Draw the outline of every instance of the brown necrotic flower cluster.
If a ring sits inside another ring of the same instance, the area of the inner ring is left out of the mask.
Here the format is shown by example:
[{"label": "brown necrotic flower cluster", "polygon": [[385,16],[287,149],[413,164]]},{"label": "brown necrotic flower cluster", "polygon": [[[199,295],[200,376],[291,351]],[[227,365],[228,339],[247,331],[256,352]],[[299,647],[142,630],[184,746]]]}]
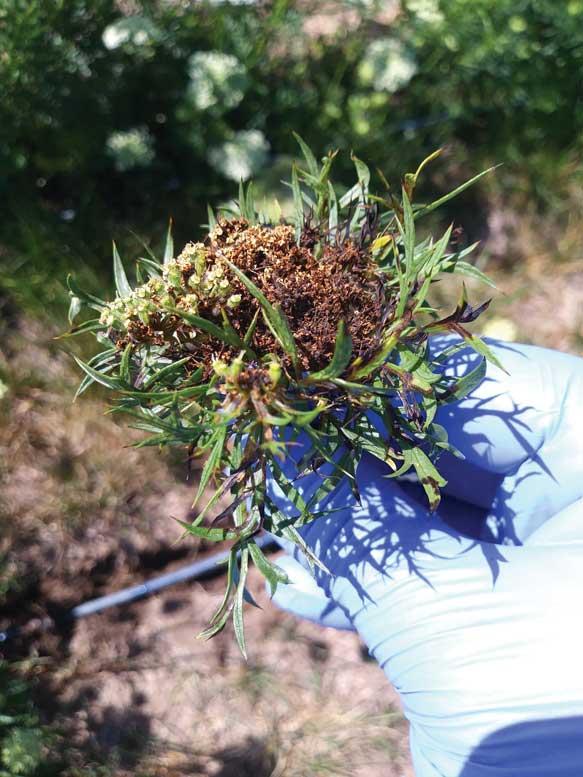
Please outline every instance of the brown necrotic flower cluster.
[{"label": "brown necrotic flower cluster", "polygon": [[[239,646],[245,651],[242,616],[247,568],[252,560],[274,588],[287,580],[285,573],[264,556],[254,539],[263,528],[296,545],[315,563],[297,528],[327,513],[327,496],[346,479],[358,497],[357,470],[365,455],[377,457],[395,477],[414,469],[432,510],[437,509],[444,480],[435,465],[443,450],[453,450],[435,419],[439,406],[462,398],[485,377],[485,359],[498,363],[486,344],[464,328],[486,309],[488,302],[473,308],[462,291],[456,310],[445,316],[427,300],[434,282],[458,274],[489,280],[465,259],[470,250],[451,246],[451,226],[441,237],[417,239],[416,221],[479,179],[482,174],[431,204],[414,203],[416,180],[435,152],[404,178],[400,196],[391,192],[382,175],[380,194],[370,193],[371,175],[365,164],[353,156],[358,181],[348,190],[337,191],[329,178],[334,152],[319,161],[299,138],[307,168],[292,168],[288,222],[269,223],[269,214],[255,206],[251,185],[240,188],[237,202],[223,209],[219,220],[210,212],[211,227],[201,242],[188,243],[176,258],[170,232],[162,261],[140,260],[150,279],[132,288],[116,249],[113,255],[117,297],[109,303],[85,293],[70,278],[71,322],[84,303],[100,316],[84,322],[71,333],[94,332],[103,348],[89,363],[78,362],[85,373],[80,392],[95,380],[115,395],[114,411],[127,413],[136,427],[150,434],[139,445],[183,447],[189,456],[205,456],[194,504],[214,485],[214,489],[192,524],[181,524],[186,533],[211,541],[234,540],[228,563],[226,595],[204,635],[209,637],[221,630],[232,615]],[[485,358],[461,376],[449,374],[427,345],[430,335],[452,332]],[[305,499],[297,482],[307,473],[322,472],[323,462],[328,468],[315,492]],[[271,478],[294,507],[292,518],[271,497]],[[207,517],[223,498],[230,504],[208,525]],[[292,480],[283,472],[288,458],[295,451],[295,468]]]},{"label": "brown necrotic flower cluster", "polygon": [[221,218],[203,243],[189,243],[178,257],[164,266],[163,276],[135,289],[129,297],[114,300],[102,314],[102,322],[110,325],[110,335],[120,348],[130,343],[165,345],[174,359],[190,354],[193,368],[202,367],[206,372],[217,359],[229,361],[237,356],[238,349],[200,329],[183,315],[188,314],[225,326],[225,320],[241,338],[252,328],[249,344],[259,358],[276,353],[286,365],[287,357],[264,318],[259,315],[260,304],[228,266],[226,259],[241,270],[260,290],[272,304],[281,306],[293,334],[302,368],[310,372],[324,368],[333,356],[339,323],[343,323],[352,340],[354,357],[368,358],[379,348],[383,328],[393,305],[385,290],[382,277],[367,248],[350,239],[330,241],[315,228],[306,225],[297,240],[295,227],[284,223],[274,226],[254,225],[241,218]]}]

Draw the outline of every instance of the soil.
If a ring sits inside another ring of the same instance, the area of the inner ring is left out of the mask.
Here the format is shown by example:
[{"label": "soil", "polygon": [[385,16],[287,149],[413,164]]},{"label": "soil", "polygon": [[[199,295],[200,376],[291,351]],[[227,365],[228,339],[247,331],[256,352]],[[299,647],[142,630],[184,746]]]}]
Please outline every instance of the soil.
[{"label": "soil", "polygon": [[243,661],[230,629],[208,642],[195,640],[222,596],[224,580],[220,576],[170,587],[149,598],[73,622],[59,620],[69,605],[132,585],[158,574],[176,569],[208,553],[184,545],[166,545],[154,540],[150,550],[114,555],[106,552],[88,571],[81,556],[75,586],[56,575],[12,604],[12,613],[5,607],[2,621],[25,621],[31,616],[57,619],[47,630],[32,629],[4,646],[6,657],[32,660],[37,700],[47,721],[61,734],[54,755],[78,766],[104,762],[115,776],[137,775],[228,777],[291,775],[326,774],[385,777],[411,777],[406,727],[399,712],[396,695],[375,663],[368,660],[356,635],[320,628],[278,611],[270,602],[260,577],[252,570],[249,587],[263,610],[248,609],[246,621],[249,661]]},{"label": "soil", "polygon": [[247,607],[246,622],[249,661],[243,661],[230,628],[209,642],[195,640],[222,597],[224,579],[218,577],[170,587],[151,597],[75,621],[63,617],[71,607],[171,571],[217,551],[190,538],[176,543],[180,532],[172,518],[189,520],[197,472],[187,483],[184,458],[150,448],[127,448],[137,434],[102,417],[107,396],[95,391],[72,404],[79,377],[67,356],[55,349],[52,331],[30,321],[16,319],[0,342],[0,370],[9,390],[0,404],[0,631],[14,625],[25,627],[18,637],[1,644],[2,651],[33,683],[35,702],[50,730],[51,751],[46,759],[65,766],[61,777],[180,777],[190,775],[205,777],[303,777],[321,774],[382,777],[410,777],[406,726],[396,706],[396,696],[376,664],[368,660],[357,637],[304,623],[272,606],[254,569],[249,585],[262,610]]}]

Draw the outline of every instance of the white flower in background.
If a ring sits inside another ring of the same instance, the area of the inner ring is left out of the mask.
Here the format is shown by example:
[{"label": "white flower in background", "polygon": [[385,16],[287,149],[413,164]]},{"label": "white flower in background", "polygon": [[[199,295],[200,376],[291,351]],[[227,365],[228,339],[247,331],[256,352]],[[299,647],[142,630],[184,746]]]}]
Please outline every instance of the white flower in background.
[{"label": "white flower in background", "polygon": [[107,141],[107,149],[109,156],[113,159],[115,168],[121,173],[132,169],[149,165],[155,157],[152,138],[147,129],[143,128],[135,128],[130,130],[114,132],[109,137]]},{"label": "white flower in background", "polygon": [[105,47],[109,50],[114,50],[128,41],[130,37],[129,31],[123,27],[121,21],[110,25],[106,27],[102,35],[102,41]]},{"label": "white flower in background", "polygon": [[368,86],[372,86],[377,90],[393,93],[406,86],[417,71],[417,67],[413,53],[399,40],[387,39],[379,39],[371,43],[364,57],[361,61],[358,68],[358,75],[362,83]]},{"label": "white flower in background", "polygon": [[102,34],[102,41],[105,47],[109,50],[114,50],[124,45],[129,44],[140,47],[154,42],[158,36],[158,31],[154,24],[148,19],[139,15],[134,15],[119,20],[106,27]]},{"label": "white flower in background", "polygon": [[261,130],[244,130],[235,133],[234,138],[209,152],[209,161],[212,167],[225,177],[234,181],[247,180],[265,164],[269,150],[269,144]]},{"label": "white flower in background", "polygon": [[248,78],[245,68],[235,56],[216,51],[197,52],[190,57],[188,66],[190,78],[189,93],[194,105],[202,111],[219,104],[227,109],[237,106],[243,98],[248,85]]},{"label": "white flower in background", "polygon": [[444,21],[444,17],[440,9],[439,0],[408,0],[407,5],[407,9],[412,13],[416,15],[418,19],[429,24],[436,25],[440,24]]}]

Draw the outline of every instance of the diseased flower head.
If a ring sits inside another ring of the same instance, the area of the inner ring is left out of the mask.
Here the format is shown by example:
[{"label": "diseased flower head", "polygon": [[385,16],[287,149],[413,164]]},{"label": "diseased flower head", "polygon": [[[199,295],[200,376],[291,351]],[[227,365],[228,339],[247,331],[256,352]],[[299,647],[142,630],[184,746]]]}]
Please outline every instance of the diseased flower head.
[{"label": "diseased flower head", "polygon": [[[432,509],[437,507],[444,482],[434,464],[442,451],[451,447],[434,419],[439,405],[461,398],[484,377],[485,360],[463,378],[448,376],[426,347],[430,334],[455,331],[489,361],[496,361],[485,343],[465,329],[489,305],[471,306],[463,289],[457,308],[445,318],[427,301],[433,282],[456,272],[488,280],[462,259],[467,253],[450,244],[451,228],[438,239],[416,240],[416,220],[437,205],[413,205],[416,182],[429,157],[415,172],[405,175],[400,199],[386,191],[384,178],[380,195],[371,193],[371,174],[363,162],[354,158],[358,182],[339,197],[329,179],[334,153],[319,162],[300,139],[308,170],[294,169],[291,182],[294,210],[288,220],[273,221],[255,206],[251,187],[240,186],[237,208],[225,210],[218,219],[210,212],[210,229],[200,242],[189,242],[176,257],[169,234],[162,264],[142,259],[149,279],[132,289],[115,250],[114,267],[118,297],[107,304],[81,292],[71,280],[71,319],[78,313],[81,299],[100,310],[99,319],[83,323],[76,331],[96,331],[105,350],[83,367],[87,381],[96,380],[118,394],[116,410],[128,412],[152,436],[140,444],[184,446],[190,456],[207,454],[195,503],[214,480],[216,491],[193,524],[182,525],[188,533],[211,540],[235,540],[228,563],[229,591],[205,635],[219,632],[234,611],[238,642],[245,651],[242,625],[243,587],[250,557],[274,587],[288,578],[261,553],[253,538],[262,527],[297,544],[308,554],[296,527],[321,515],[328,494],[345,478],[357,494],[356,470],[364,454],[376,456],[398,475],[414,468]],[[308,502],[281,471],[281,461],[302,434],[305,445],[297,477],[328,464],[331,469]],[[285,517],[270,499],[266,486],[268,471],[298,511],[294,518]],[[201,523],[208,510],[228,495],[231,503],[209,527]]]},{"label": "diseased flower head", "polygon": [[[324,245],[318,257],[314,252],[314,245],[322,243],[327,236],[306,223],[297,242],[295,228],[287,224],[272,226],[252,224],[241,218],[221,218],[210,232],[205,243],[188,243],[177,258],[164,265],[161,279],[152,279],[126,297],[115,299],[101,314],[101,322],[112,329],[114,341],[160,344],[165,337],[170,352],[176,357],[181,348],[190,356],[193,366],[208,371],[210,353],[219,354],[221,359],[236,358],[240,349],[206,333],[197,335],[197,325],[181,316],[185,313],[204,318],[220,327],[227,320],[238,336],[243,337],[260,311],[260,303],[230,267],[230,263],[247,275],[271,303],[280,307],[294,334],[300,365],[307,371],[323,369],[332,359],[341,320],[351,340],[354,355],[362,358],[373,354],[380,346],[383,326],[389,318],[395,301],[386,292],[383,279],[369,249],[351,239],[334,241]],[[278,355],[289,368],[290,360],[265,319],[258,318],[248,342],[259,358]]]}]

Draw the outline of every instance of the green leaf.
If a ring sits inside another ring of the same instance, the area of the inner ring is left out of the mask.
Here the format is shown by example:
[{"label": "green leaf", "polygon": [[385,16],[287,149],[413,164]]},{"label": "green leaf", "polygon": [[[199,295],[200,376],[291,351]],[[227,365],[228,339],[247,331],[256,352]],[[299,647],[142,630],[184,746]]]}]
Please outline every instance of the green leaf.
[{"label": "green leaf", "polygon": [[352,340],[349,334],[345,332],[344,322],[341,320],[338,325],[334,354],[332,359],[328,366],[321,370],[310,374],[305,379],[306,382],[315,382],[324,381],[339,377],[349,364],[352,353]]},{"label": "green leaf", "polygon": [[227,427],[219,427],[213,436],[214,440],[212,450],[208,457],[201,474],[198,489],[192,506],[197,504],[207,485],[211,477],[217,474],[218,468],[221,462],[227,433]]},{"label": "green leaf", "polygon": [[407,280],[409,284],[413,278],[415,267],[415,227],[413,213],[410,201],[404,188],[402,189],[403,204],[403,209],[404,219],[403,230],[405,257],[405,264]]},{"label": "green leaf", "polygon": [[129,283],[120,257],[115,242],[113,242],[113,261],[115,284],[118,295],[122,298],[126,298],[132,294],[132,289]]},{"label": "green leaf", "polygon": [[351,153],[351,158],[355,166],[358,178],[358,184],[362,192],[362,187],[367,192],[370,181],[370,171],[367,165],[355,155]]},{"label": "green leaf", "polygon": [[94,309],[101,311],[106,307],[106,302],[93,295],[83,291],[76,283],[73,276],[70,273],[67,277],[67,284],[70,294],[79,298],[80,300]]},{"label": "green leaf", "polygon": [[182,318],[188,323],[214,337],[236,348],[248,350],[244,343],[238,335],[233,334],[234,330],[228,331],[209,321],[203,318],[178,308],[172,307],[167,307],[166,309]]},{"label": "green leaf", "polygon": [[253,335],[254,334],[258,319],[260,314],[259,308],[255,313],[251,322],[244,336],[243,341],[245,346],[248,347],[251,343]]},{"label": "green leaf", "polygon": [[495,283],[485,274],[472,264],[462,261],[458,261],[449,267],[441,268],[441,272],[449,272],[455,274],[462,274],[466,276],[471,277],[496,289]]},{"label": "green leaf", "polygon": [[446,486],[447,482],[440,474],[429,458],[420,447],[413,447],[409,450],[412,463],[428,498],[431,512],[435,511],[439,504],[441,498],[440,491],[440,487]]},{"label": "green leaf", "polygon": [[397,365],[386,362],[384,366],[385,371],[395,375],[400,379],[403,386],[407,389],[411,389],[420,392],[421,394],[430,396],[433,392],[432,386],[427,380],[425,376],[417,371],[409,371]]},{"label": "green leaf", "polygon": [[239,535],[238,532],[232,529],[225,529],[217,527],[209,527],[193,525],[175,518],[174,520],[184,529],[185,533],[194,536],[211,541],[222,541],[226,540],[237,539]]},{"label": "green leaf", "polygon": [[423,207],[416,211],[415,215],[415,219],[419,218],[431,212],[449,201],[477,182],[486,175],[499,167],[501,165],[495,165],[483,171],[462,184],[452,191],[430,204]]},{"label": "green leaf", "polygon": [[209,231],[213,230],[217,224],[217,220],[215,216],[214,212],[210,205],[207,205],[207,209],[208,227]]},{"label": "green leaf", "polygon": [[319,166],[313,153],[309,147],[297,132],[292,132],[293,135],[300,147],[307,164],[309,172],[316,177],[318,176]]},{"label": "green leaf", "polygon": [[303,203],[303,199],[298,177],[298,173],[295,164],[292,168],[291,181],[291,185],[293,197],[294,212],[297,229],[301,230],[304,218]]},{"label": "green leaf", "polygon": [[245,640],[243,617],[243,603],[245,592],[245,585],[248,571],[249,551],[248,545],[241,549],[240,556],[239,579],[234,599],[233,622],[236,639],[243,656],[247,660],[247,654]]},{"label": "green leaf", "polygon": [[190,386],[180,389],[169,388],[168,390],[152,391],[147,391],[134,389],[118,388],[125,396],[135,398],[141,400],[151,400],[161,402],[168,400],[173,401],[179,398],[193,397],[206,394],[210,387],[210,384],[205,384]]},{"label": "green leaf", "polygon": [[119,372],[121,380],[126,384],[130,384],[131,380],[130,367],[131,357],[133,349],[133,344],[129,343],[124,350],[122,356],[120,363]]},{"label": "green leaf", "polygon": [[143,264],[150,278],[162,279],[162,269],[160,264],[156,261],[143,257],[137,259],[138,267]]},{"label": "green leaf", "polygon": [[227,606],[218,619],[212,623],[209,627],[198,634],[196,639],[210,639],[222,630],[226,625],[233,609],[233,600]]},{"label": "green leaf", "polygon": [[383,345],[379,352],[368,362],[364,365],[353,370],[351,377],[356,380],[367,377],[370,373],[379,368],[385,363],[390,355],[394,350],[398,342],[398,335],[394,334],[386,337]]},{"label": "green leaf", "polygon": [[161,268],[161,264],[158,258],[153,252],[149,246],[143,238],[132,230],[129,230],[133,237],[135,237],[142,247],[146,252],[152,264],[157,268]]},{"label": "green leaf", "polygon": [[423,427],[425,430],[428,429],[433,422],[438,408],[438,400],[434,392],[431,396],[426,397],[423,403],[423,409],[425,412],[425,418],[423,423]]},{"label": "green leaf", "polygon": [[508,373],[498,358],[494,354],[485,342],[479,337],[470,332],[458,324],[451,324],[449,328],[462,336],[468,345],[469,345],[478,353],[486,358],[490,362],[508,374]]},{"label": "green leaf", "polygon": [[268,560],[254,541],[250,541],[248,545],[252,560],[259,570],[269,583],[272,597],[275,593],[278,585],[280,583],[286,584],[289,583],[289,577],[282,569]]},{"label": "green leaf", "polygon": [[251,181],[247,188],[247,193],[245,193],[244,181],[240,180],[239,187],[239,196],[238,201],[239,205],[240,215],[250,223],[254,223],[255,219],[255,211],[253,193],[253,185]]},{"label": "green leaf", "polygon": [[82,361],[75,356],[73,356],[74,359],[84,372],[94,381],[110,389],[118,391],[126,385],[121,379],[104,375],[103,373],[95,369],[88,364]]},{"label": "green leaf", "polygon": [[[167,383],[176,375],[183,373],[183,367],[192,357],[188,356],[169,364],[153,373],[144,383],[142,389],[147,392],[154,384],[164,381]],[[202,369],[198,369],[189,379],[194,384],[202,375]]]},{"label": "green leaf", "polygon": [[435,159],[440,156],[444,149],[439,147],[437,150],[433,152],[425,158],[423,160],[418,167],[413,177],[416,185],[418,179],[425,166],[429,163]]},{"label": "green leaf", "polygon": [[[95,355],[87,364],[95,369],[99,368],[100,373],[108,372],[115,368],[115,364],[114,359],[116,359],[118,352],[118,348],[111,348]],[[73,398],[74,402],[95,380],[89,375],[85,374]]]},{"label": "green leaf", "polygon": [[100,319],[92,319],[86,321],[79,325],[74,327],[67,332],[54,339],[61,339],[84,334],[90,332],[104,331],[107,328],[101,323]]},{"label": "green leaf", "polygon": [[233,342],[237,341],[241,343],[242,349],[245,345],[244,342],[240,337],[237,332],[232,325],[230,321],[227,313],[225,309],[221,307],[221,315],[223,323],[223,331],[231,338]]},{"label": "green leaf", "polygon": [[328,190],[329,212],[329,220],[328,227],[331,235],[335,235],[338,227],[338,222],[339,218],[338,213],[338,203],[335,191],[330,181],[328,181]]},{"label": "green leaf", "polygon": [[68,322],[72,325],[74,320],[77,316],[81,310],[82,304],[81,298],[75,295],[71,295],[70,305],[68,311]]},{"label": "green leaf", "polygon": [[281,536],[295,544],[302,552],[306,557],[309,562],[318,567],[324,572],[330,575],[332,574],[325,564],[319,559],[305,541],[299,532],[294,526],[289,525],[281,528]]},{"label": "green leaf", "polygon": [[356,433],[349,429],[344,429],[343,433],[355,446],[360,448],[394,469],[394,459],[390,452],[389,445],[383,441],[380,435],[377,435],[375,439],[360,433]]},{"label": "green leaf", "polygon": [[290,502],[300,513],[300,518],[304,516],[308,511],[306,503],[303,497],[299,491],[287,477],[283,472],[277,458],[273,457],[270,461],[270,466],[275,476],[276,483]]},{"label": "green leaf", "polygon": [[433,275],[440,266],[442,262],[445,252],[450,241],[453,228],[453,224],[450,224],[444,234],[435,244],[431,249],[429,253],[429,261],[427,267],[418,267],[419,271],[428,272]]},{"label": "green leaf", "polygon": [[172,232],[172,219],[170,219],[167,231],[165,247],[163,259],[163,264],[165,265],[169,263],[174,257],[174,246]]},{"label": "green leaf", "polygon": [[339,206],[341,210],[347,207],[353,202],[361,197],[362,193],[362,189],[361,185],[358,181],[341,197],[339,201]]},{"label": "green leaf", "polygon": [[256,215],[254,197],[254,185],[252,180],[248,183],[245,201],[245,206],[246,218],[251,224],[255,223]]},{"label": "green leaf", "polygon": [[458,379],[439,395],[439,401],[446,404],[457,401],[465,397],[482,382],[486,374],[487,366],[485,358],[480,361],[477,367],[464,376]]},{"label": "green leaf", "polygon": [[307,410],[299,410],[294,407],[288,406],[281,402],[276,400],[274,404],[277,408],[290,418],[293,422],[294,426],[303,427],[310,424],[323,412],[328,409],[329,406],[322,400],[317,406]]},{"label": "green leaf", "polygon": [[354,450],[348,450],[341,458],[338,463],[340,467],[324,478],[320,487],[313,492],[307,504],[308,514],[315,518],[322,514],[326,515],[336,511],[336,510],[321,511],[317,513],[312,512],[312,508],[316,505],[323,504],[325,499],[342,483],[345,477],[343,470],[351,466],[355,469],[354,464]]},{"label": "green leaf", "polygon": [[365,383],[361,384],[339,378],[335,378],[330,381],[336,385],[354,394],[364,396],[368,395],[372,397],[378,396],[382,396],[386,397],[395,395],[395,390]]},{"label": "green leaf", "polygon": [[299,533],[295,527],[289,524],[289,518],[281,511],[277,507],[270,498],[266,496],[265,500],[271,515],[271,530],[273,534],[288,540],[300,549],[304,554],[312,570],[316,565],[327,574],[331,574],[329,569],[325,565],[314,553]]}]

